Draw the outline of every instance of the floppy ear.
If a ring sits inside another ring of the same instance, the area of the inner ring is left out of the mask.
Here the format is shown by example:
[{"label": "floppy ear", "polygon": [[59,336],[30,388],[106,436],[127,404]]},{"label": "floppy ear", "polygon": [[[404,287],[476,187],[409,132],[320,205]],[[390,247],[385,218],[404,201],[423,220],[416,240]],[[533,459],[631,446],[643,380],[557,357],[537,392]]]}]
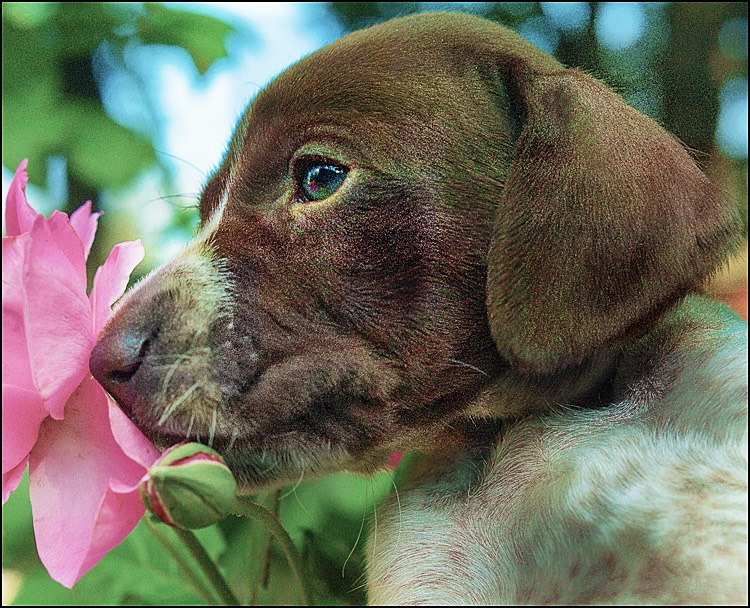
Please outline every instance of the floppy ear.
[{"label": "floppy ear", "polygon": [[494,225],[488,261],[488,319],[499,352],[523,372],[546,374],[579,363],[601,346],[614,344],[657,317],[661,311],[694,287],[718,265],[739,234],[737,215],[701,172],[682,146],[649,118],[625,104],[622,99],[597,80],[575,69],[540,75],[516,70],[509,83],[522,124],[516,151]]}]

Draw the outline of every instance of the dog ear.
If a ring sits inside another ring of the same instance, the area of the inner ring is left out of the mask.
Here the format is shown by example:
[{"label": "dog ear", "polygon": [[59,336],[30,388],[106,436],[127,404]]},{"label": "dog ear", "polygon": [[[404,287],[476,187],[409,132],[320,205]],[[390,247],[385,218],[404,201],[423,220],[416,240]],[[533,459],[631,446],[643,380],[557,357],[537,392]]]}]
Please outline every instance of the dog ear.
[{"label": "dog ear", "polygon": [[523,372],[545,375],[579,363],[596,350],[639,331],[685,293],[694,289],[720,262],[739,233],[737,213],[703,175],[683,147],[652,120],[632,108],[599,81],[575,69],[539,75],[516,69],[506,83],[517,106],[521,127],[517,147],[493,228],[488,261],[488,319],[499,352]]}]

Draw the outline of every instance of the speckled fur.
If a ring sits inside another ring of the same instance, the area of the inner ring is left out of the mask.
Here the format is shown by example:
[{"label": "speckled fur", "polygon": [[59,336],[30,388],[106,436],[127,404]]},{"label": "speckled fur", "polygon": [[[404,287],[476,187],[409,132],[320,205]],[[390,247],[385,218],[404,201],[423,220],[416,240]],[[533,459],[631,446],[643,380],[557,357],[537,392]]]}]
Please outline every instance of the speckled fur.
[{"label": "speckled fur", "polygon": [[[370,541],[368,579],[371,605],[498,604],[747,604],[747,326],[722,306],[691,297],[651,334],[625,351],[632,358],[617,380],[622,392],[616,403],[594,409],[557,408],[555,412],[518,421],[504,433],[491,455],[478,457],[470,452],[419,476],[410,487],[378,512],[377,538]],[[641,372],[649,364],[649,375]]]}]

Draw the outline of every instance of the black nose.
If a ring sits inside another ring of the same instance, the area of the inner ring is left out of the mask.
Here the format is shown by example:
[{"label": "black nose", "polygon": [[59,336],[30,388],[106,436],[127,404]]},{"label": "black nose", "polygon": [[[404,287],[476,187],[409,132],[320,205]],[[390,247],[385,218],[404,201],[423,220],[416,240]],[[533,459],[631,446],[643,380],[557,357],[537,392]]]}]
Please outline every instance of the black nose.
[{"label": "black nose", "polygon": [[89,364],[90,370],[95,379],[109,392],[126,412],[130,412],[136,396],[133,379],[142,365],[149,351],[152,339],[152,334],[146,330],[140,331],[113,327],[104,330],[90,356]]}]

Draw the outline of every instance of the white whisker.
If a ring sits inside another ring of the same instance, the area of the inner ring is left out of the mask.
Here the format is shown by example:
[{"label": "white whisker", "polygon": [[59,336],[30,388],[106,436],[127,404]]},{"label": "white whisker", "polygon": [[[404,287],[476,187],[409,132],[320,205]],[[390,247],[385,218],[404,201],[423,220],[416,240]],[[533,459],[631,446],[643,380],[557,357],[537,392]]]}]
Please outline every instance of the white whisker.
[{"label": "white whisker", "polygon": [[374,484],[371,486],[373,498],[373,511],[374,521],[372,537],[372,558],[373,562],[376,554],[377,544],[378,521],[377,520],[377,504],[375,493],[375,488]]},{"label": "white whisker", "polygon": [[215,405],[214,405],[212,413],[212,420],[210,428],[209,435],[208,446],[212,448],[214,439],[217,422],[217,409]]},{"label": "white whisker", "polygon": [[261,470],[261,474],[265,474],[269,473],[269,472],[279,468],[279,463],[272,463],[272,464],[262,471]]},{"label": "white whisker", "polygon": [[448,359],[449,362],[466,367],[475,371],[487,377],[491,377],[488,373],[475,366],[465,362],[455,359]]},{"label": "white whisker", "polygon": [[361,525],[356,539],[354,544],[351,549],[342,567],[341,575],[343,579],[345,576],[345,569],[348,562],[352,556],[359,542],[362,535],[365,523],[366,516],[367,496],[367,484],[365,490],[365,504],[363,505]]},{"label": "white whisker", "polygon": [[399,516],[399,520],[398,533],[396,543],[397,548],[400,544],[400,539],[402,527],[402,511],[401,507],[400,498],[397,486],[395,483],[394,475],[389,472],[389,476],[392,484],[394,488],[395,494],[397,501],[398,512]]},{"label": "white whisker", "polygon": [[185,393],[168,407],[164,412],[158,422],[159,425],[163,425],[169,417],[180,405],[186,401],[195,390],[199,387],[199,383],[194,383],[190,388],[185,391]]},{"label": "white whisker", "polygon": [[174,363],[170,365],[170,368],[164,378],[162,385],[162,395],[166,395],[167,389],[173,375],[181,362],[189,358],[189,354],[186,353],[179,355]]},{"label": "white whisker", "polygon": [[295,485],[287,492],[284,495],[280,496],[280,500],[285,498],[289,495],[293,493],[295,493],[296,488],[300,485],[304,476],[305,470],[304,465],[302,465],[302,469],[301,474]]},{"label": "white whisker", "polygon": [[234,446],[235,442],[239,435],[239,433],[235,428],[232,432],[231,436],[230,441],[226,449],[227,452],[232,450],[233,446]]}]

